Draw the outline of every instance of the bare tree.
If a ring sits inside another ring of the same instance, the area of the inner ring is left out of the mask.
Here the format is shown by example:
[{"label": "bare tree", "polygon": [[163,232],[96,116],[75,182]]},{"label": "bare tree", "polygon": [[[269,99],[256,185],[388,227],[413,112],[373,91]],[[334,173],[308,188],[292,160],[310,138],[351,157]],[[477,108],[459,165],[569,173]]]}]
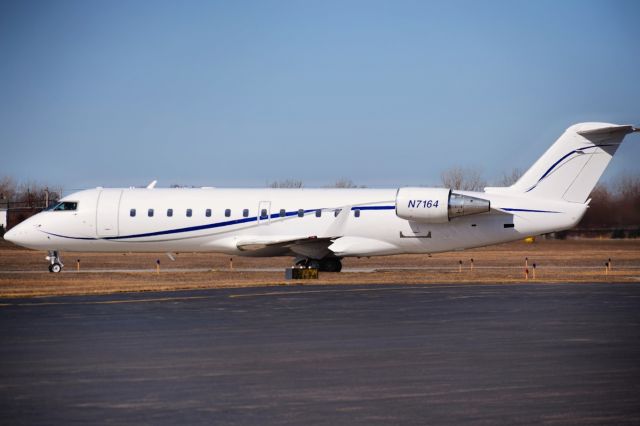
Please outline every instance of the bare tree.
[{"label": "bare tree", "polygon": [[500,186],[507,187],[512,185],[522,176],[523,172],[518,168],[514,168],[509,172],[504,172],[501,178],[496,182],[496,186]]},{"label": "bare tree", "polygon": [[327,186],[330,188],[358,188],[358,184],[357,186],[351,179],[344,178],[340,178],[333,183],[334,184]]},{"label": "bare tree", "polygon": [[300,180],[294,179],[286,179],[284,180],[269,182],[267,185],[268,187],[273,188],[302,188],[304,183]]},{"label": "bare tree", "polygon": [[640,174],[626,174],[618,176],[610,185],[598,184],[590,194],[591,201],[588,209],[584,217],[578,227],[591,228],[614,228],[620,230],[633,227],[639,228],[640,222]]},{"label": "bare tree", "polygon": [[590,194],[591,201],[585,215],[581,221],[579,227],[596,228],[603,228],[615,226],[618,222],[610,209],[612,204],[616,202],[605,184],[598,184]]},{"label": "bare tree", "polygon": [[13,178],[6,176],[0,179],[0,202],[5,204],[12,203],[18,203],[27,206],[37,206],[46,207],[46,204],[56,201],[61,197],[62,191],[62,187],[57,186],[51,189],[46,185],[33,181],[29,181],[17,183]]},{"label": "bare tree", "polygon": [[625,226],[633,226],[640,227],[640,174],[634,175],[627,173],[621,175],[615,180],[613,185],[615,192],[616,203],[615,208],[615,214],[618,218],[618,224]]},{"label": "bare tree", "polygon": [[475,168],[453,167],[442,172],[441,177],[442,183],[444,187],[459,190],[480,191],[486,186],[486,182],[484,179],[480,170]]},{"label": "bare tree", "polygon": [[32,181],[30,181],[19,183],[17,191],[14,197],[16,201],[26,203],[30,205],[34,205],[50,197],[48,187],[39,183]]},{"label": "bare tree", "polygon": [[13,200],[17,191],[17,185],[14,179],[8,176],[3,176],[0,180],[0,200]]},{"label": "bare tree", "polygon": [[617,195],[630,200],[634,199],[638,199],[640,196],[640,175],[634,175],[629,173],[625,173],[619,176],[618,176],[613,185],[615,191]]}]

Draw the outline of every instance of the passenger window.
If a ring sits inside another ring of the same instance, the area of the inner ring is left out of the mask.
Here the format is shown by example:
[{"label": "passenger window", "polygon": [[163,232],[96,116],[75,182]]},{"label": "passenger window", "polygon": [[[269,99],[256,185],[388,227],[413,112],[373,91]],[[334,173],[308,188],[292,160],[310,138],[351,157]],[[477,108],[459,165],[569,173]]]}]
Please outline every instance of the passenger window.
[{"label": "passenger window", "polygon": [[154,209],[150,208],[149,210],[148,208],[148,217],[153,217],[154,215]]},{"label": "passenger window", "polygon": [[230,209],[226,209],[225,212],[225,217],[230,217],[231,215],[231,211]]},{"label": "passenger window", "polygon": [[206,209],[205,214],[206,217],[211,217],[211,213],[212,213],[211,209]]},{"label": "passenger window", "polygon": [[279,212],[279,216],[281,217],[285,217],[286,216],[286,212],[285,209],[281,209]]},{"label": "passenger window", "polygon": [[321,218],[321,214],[322,212],[320,209],[316,210],[315,215],[315,216],[319,218],[320,216]]},{"label": "passenger window", "polygon": [[135,217],[136,215],[136,209],[130,209],[130,217]]},{"label": "passenger window", "polygon": [[77,202],[60,202],[52,207],[50,210],[57,211],[73,211],[77,210]]},{"label": "passenger window", "polygon": [[248,217],[249,214],[249,210],[247,209],[243,209],[243,217],[246,217],[244,218]]},{"label": "passenger window", "polygon": [[168,217],[172,217],[173,215],[173,209],[169,208],[168,210],[167,208],[167,215]]},{"label": "passenger window", "polygon": [[188,217],[192,217],[192,209],[187,209],[186,212],[186,216]]},{"label": "passenger window", "polygon": [[264,219],[268,218],[268,216],[267,209],[262,209],[261,212],[261,218]]},{"label": "passenger window", "polygon": [[354,212],[354,216],[356,217],[360,217],[360,211],[359,209],[355,209]]},{"label": "passenger window", "polygon": [[303,209],[299,209],[298,212],[298,217],[303,217],[304,215],[304,211]]}]

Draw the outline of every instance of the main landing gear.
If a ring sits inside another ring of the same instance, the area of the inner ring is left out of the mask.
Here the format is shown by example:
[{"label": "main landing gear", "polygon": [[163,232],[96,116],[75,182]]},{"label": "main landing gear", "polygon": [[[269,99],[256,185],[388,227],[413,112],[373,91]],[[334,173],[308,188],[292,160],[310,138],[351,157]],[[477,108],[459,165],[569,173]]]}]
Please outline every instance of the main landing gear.
[{"label": "main landing gear", "polygon": [[306,258],[302,259],[296,261],[296,266],[300,267],[317,269],[322,272],[341,272],[342,266],[341,259],[336,257],[326,257],[319,260]]},{"label": "main landing gear", "polygon": [[62,271],[63,266],[64,266],[59,255],[58,251],[52,251],[51,250],[46,258],[50,263],[48,268],[50,272],[54,273],[58,273]]}]

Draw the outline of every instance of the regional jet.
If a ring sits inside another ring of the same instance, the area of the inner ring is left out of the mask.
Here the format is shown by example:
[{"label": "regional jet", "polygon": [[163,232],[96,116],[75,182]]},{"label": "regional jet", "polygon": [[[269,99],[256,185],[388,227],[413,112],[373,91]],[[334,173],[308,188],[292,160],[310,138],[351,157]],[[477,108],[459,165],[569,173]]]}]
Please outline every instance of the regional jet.
[{"label": "regional jet", "polygon": [[322,271],[340,272],[342,258],[413,253],[435,253],[484,246],[572,228],[580,221],[589,206],[589,195],[626,135],[640,130],[632,126],[603,123],[580,123],[569,127],[561,136],[513,185],[506,187],[487,187],[481,192],[462,191],[448,188],[404,187],[397,189],[279,189],[155,188],[155,182],[146,188],[111,189],[99,187],[74,193],[63,198],[52,207],[31,217],[8,231],[3,238],[28,248],[48,251],[49,270],[57,273],[63,269],[60,251],[94,252],[219,252],[231,255],[256,256],[293,256],[297,265],[318,268]]}]

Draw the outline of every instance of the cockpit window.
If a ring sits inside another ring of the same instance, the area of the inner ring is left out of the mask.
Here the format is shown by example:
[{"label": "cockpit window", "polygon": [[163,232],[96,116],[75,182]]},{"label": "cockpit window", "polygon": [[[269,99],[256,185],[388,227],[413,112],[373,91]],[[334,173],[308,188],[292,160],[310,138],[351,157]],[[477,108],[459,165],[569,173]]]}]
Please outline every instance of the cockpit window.
[{"label": "cockpit window", "polygon": [[67,201],[63,202],[60,202],[57,204],[49,208],[48,210],[53,211],[73,211],[77,210],[77,207],[78,203],[76,202],[72,202]]}]

